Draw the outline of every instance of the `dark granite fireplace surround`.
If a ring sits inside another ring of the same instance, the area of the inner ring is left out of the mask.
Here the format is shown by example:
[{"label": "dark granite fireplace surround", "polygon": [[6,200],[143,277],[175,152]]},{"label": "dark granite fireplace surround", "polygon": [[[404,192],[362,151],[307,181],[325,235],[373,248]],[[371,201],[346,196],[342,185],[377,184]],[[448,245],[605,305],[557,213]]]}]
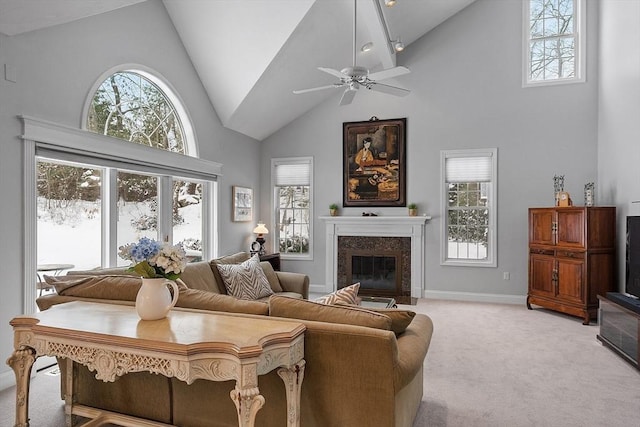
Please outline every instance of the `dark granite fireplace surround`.
[{"label": "dark granite fireplace surround", "polygon": [[395,258],[399,265],[395,265],[397,281],[394,289],[384,289],[368,288],[361,283],[359,294],[368,296],[393,297],[400,303],[411,303],[411,237],[384,237],[362,236],[338,236],[337,269],[337,288],[339,289],[352,284],[350,275],[351,271],[352,256],[370,256]]}]

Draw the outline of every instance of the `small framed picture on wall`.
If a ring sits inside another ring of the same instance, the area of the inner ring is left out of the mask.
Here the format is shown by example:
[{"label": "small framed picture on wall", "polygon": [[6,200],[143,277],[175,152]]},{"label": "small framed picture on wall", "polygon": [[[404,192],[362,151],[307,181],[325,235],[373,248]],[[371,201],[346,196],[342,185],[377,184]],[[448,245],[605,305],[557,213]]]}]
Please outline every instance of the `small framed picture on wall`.
[{"label": "small framed picture on wall", "polygon": [[252,221],[253,201],[253,192],[251,188],[237,186],[233,186],[232,205],[233,207],[232,218],[234,222]]}]

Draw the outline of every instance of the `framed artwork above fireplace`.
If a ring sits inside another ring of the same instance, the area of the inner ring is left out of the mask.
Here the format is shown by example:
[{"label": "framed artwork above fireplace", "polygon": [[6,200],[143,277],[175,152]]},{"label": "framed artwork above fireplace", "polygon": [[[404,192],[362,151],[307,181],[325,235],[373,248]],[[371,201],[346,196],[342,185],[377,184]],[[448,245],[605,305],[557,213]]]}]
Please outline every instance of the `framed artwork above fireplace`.
[{"label": "framed artwork above fireplace", "polygon": [[343,123],[343,206],[348,207],[356,207],[361,206],[372,207],[395,206],[401,207],[406,205],[406,156],[405,152],[406,142],[406,118],[383,120],[374,119],[367,121]]}]

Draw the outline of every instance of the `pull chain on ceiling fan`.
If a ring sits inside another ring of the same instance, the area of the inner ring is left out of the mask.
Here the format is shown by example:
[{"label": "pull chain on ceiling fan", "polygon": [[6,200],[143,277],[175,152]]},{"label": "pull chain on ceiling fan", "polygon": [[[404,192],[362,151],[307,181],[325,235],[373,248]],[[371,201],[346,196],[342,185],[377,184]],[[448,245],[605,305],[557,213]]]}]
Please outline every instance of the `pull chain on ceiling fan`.
[{"label": "pull chain on ceiling fan", "polygon": [[307,89],[293,90],[293,94],[300,94],[328,89],[339,88],[345,88],[345,89],[340,101],[340,105],[346,105],[351,103],[360,87],[380,92],[397,96],[406,96],[411,92],[407,89],[380,83],[379,80],[384,80],[406,74],[411,71],[407,68],[402,66],[398,66],[372,73],[365,67],[357,66],[356,61],[356,40],[357,18],[357,0],[354,0],[353,33],[353,62],[351,67],[347,67],[339,71],[331,68],[322,67],[318,67],[319,70],[337,77],[341,82]]}]

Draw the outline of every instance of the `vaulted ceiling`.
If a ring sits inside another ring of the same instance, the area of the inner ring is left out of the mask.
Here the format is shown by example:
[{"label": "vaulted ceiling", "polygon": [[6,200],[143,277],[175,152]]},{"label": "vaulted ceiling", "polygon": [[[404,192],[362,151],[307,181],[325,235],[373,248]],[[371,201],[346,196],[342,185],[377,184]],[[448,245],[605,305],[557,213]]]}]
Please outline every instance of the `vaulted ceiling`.
[{"label": "vaulted ceiling", "polygon": [[[316,67],[340,69],[353,65],[354,46],[353,39],[354,0],[163,0],[164,5],[198,73],[208,95],[223,125],[258,140],[262,140],[327,99],[335,100],[337,109],[342,90],[334,89],[295,95],[292,90],[333,84],[338,79],[320,71]],[[413,42],[475,0],[397,0],[395,7],[385,7],[384,0],[357,0],[356,62],[373,72],[402,64],[402,53],[395,54],[390,42],[400,38],[408,50]],[[0,0],[0,32],[10,36],[68,22],[135,4],[146,0]],[[384,82],[404,88],[401,76]],[[362,53],[359,48],[368,42],[373,42],[373,49]]]}]

